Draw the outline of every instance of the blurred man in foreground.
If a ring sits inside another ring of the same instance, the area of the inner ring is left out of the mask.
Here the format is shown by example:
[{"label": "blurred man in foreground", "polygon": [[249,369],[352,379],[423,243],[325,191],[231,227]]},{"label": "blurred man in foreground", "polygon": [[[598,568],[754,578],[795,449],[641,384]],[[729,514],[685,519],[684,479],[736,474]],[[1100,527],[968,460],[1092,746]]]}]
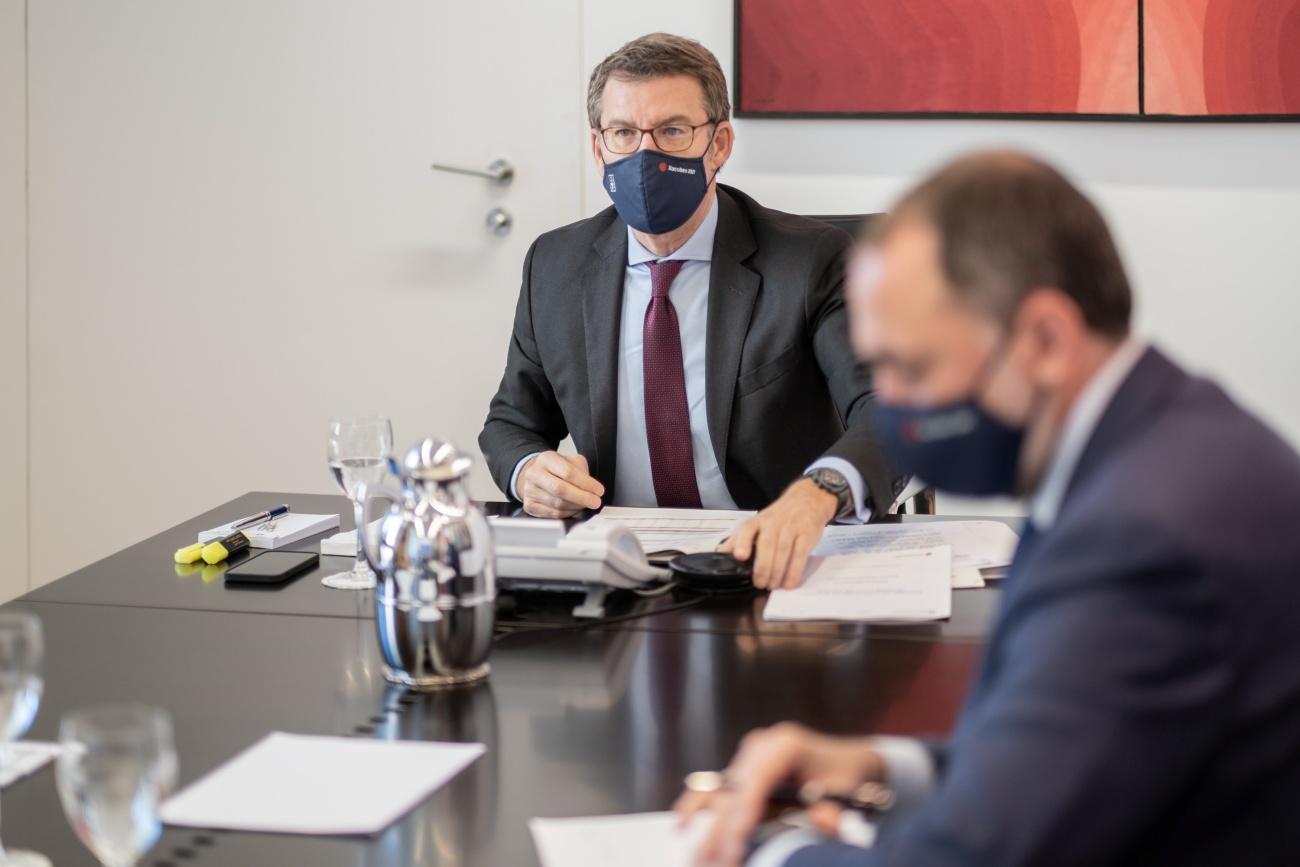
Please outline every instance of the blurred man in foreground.
[{"label": "blurred man in foreground", "polygon": [[[837,739],[786,724],[748,735],[728,770],[724,795],[684,794],[677,807],[684,816],[709,806],[717,817],[700,862],[739,864],[775,786],[817,779],[835,792],[875,779],[890,785],[897,801],[872,849],[857,848],[807,831],[790,831],[764,844],[747,862],[755,867],[844,867],[848,865],[1291,864],[1300,850],[1300,632],[1296,627],[1300,601],[1300,463],[1293,449],[1214,386],[1130,335],[1131,294],[1122,264],[1101,216],[1090,202],[1053,169],[1025,156],[994,152],[959,160],[908,194],[851,265],[847,291],[854,348],[874,369],[880,406],[873,422],[901,469],[957,494],[1032,494],[1028,518],[981,668],[950,741],[940,744],[895,738]],[[813,811],[820,825],[834,827],[836,811],[824,803]]]}]

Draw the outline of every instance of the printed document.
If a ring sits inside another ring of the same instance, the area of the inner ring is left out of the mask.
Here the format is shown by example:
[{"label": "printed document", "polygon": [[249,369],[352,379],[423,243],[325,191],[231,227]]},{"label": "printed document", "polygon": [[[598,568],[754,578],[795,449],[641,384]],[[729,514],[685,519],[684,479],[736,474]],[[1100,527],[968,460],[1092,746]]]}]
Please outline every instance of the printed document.
[{"label": "printed document", "polygon": [[696,553],[713,551],[731,534],[738,525],[756,513],[751,511],[607,507],[583,526],[601,532],[608,526],[622,526],[631,531],[641,544],[643,551],[649,556],[673,553]]},{"label": "printed document", "polygon": [[943,545],[934,547],[889,549],[821,557],[812,560],[802,586],[796,589],[773,590],[770,594],[763,612],[766,621],[804,621],[817,620],[871,622],[921,622],[945,619],[951,615],[951,547]]},{"label": "printed document", "polygon": [[954,589],[978,588],[984,586],[983,570],[993,571],[1009,566],[1019,541],[1018,536],[1004,523],[997,521],[934,521],[922,523],[848,525],[836,525],[827,528],[821,542],[813,552],[813,556],[829,556],[887,550],[907,550],[944,545],[950,546],[952,553],[952,585]]}]

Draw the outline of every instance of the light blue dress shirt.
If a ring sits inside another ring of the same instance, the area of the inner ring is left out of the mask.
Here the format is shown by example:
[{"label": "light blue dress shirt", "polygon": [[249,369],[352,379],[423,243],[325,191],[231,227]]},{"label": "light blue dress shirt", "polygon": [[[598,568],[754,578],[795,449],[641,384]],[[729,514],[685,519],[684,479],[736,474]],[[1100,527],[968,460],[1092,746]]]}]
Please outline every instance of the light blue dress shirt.
[{"label": "light blue dress shirt", "polygon": [[[704,221],[679,249],[661,258],[645,248],[628,227],[628,259],[625,271],[618,360],[615,490],[607,505],[642,507],[657,507],[645,423],[642,338],[646,311],[653,295],[649,263],[658,259],[684,261],[668,295],[678,318],[696,481],[703,509],[737,509],[714,453],[707,419],[706,378],[708,300],[712,258],[719,211],[716,193],[714,197]],[[810,466],[835,469],[848,479],[855,501],[857,521],[865,521],[870,515],[865,505],[866,485],[860,473],[848,460],[826,456]],[[511,493],[520,500],[515,485],[520,468],[534,455],[528,455],[516,465],[511,481]]]}]

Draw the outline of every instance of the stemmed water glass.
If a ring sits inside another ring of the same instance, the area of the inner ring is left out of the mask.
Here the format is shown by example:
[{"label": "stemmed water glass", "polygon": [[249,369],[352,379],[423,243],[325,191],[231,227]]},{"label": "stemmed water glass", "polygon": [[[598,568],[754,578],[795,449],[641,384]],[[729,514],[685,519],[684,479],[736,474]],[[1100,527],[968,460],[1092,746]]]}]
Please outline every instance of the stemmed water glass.
[{"label": "stemmed water glass", "polygon": [[328,429],[327,452],[329,465],[335,480],[343,492],[353,503],[357,531],[357,555],[352,571],[330,574],[321,579],[323,585],[336,589],[369,589],[375,587],[376,579],[363,554],[363,533],[365,529],[364,505],[356,497],[358,486],[363,482],[372,487],[382,480],[387,470],[386,462],[392,451],[393,436],[391,422],[383,415],[350,418],[331,418]]},{"label": "stemmed water glass", "polygon": [[[0,765],[5,759],[9,742],[25,734],[35,719],[43,689],[42,667],[43,657],[43,641],[40,620],[33,615],[19,612],[0,612]],[[51,867],[51,862],[44,856],[31,851],[6,850],[0,843],[0,867]]]},{"label": "stemmed water glass", "polygon": [[105,867],[132,867],[157,841],[163,831],[158,809],[175,787],[178,769],[170,716],[162,709],[140,705],[106,705],[67,715],[60,724],[61,754],[57,761],[57,787],[64,811],[77,836]]}]

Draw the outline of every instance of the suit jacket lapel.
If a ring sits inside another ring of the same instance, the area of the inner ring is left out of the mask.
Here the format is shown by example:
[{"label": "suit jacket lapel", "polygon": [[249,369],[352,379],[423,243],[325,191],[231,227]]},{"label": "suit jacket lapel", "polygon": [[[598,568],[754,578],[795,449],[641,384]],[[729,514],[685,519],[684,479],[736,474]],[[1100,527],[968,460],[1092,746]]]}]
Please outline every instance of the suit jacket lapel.
[{"label": "suit jacket lapel", "polygon": [[739,206],[722,188],[718,186],[719,213],[710,273],[706,357],[706,403],[710,435],[719,467],[725,475],[727,470],[727,448],[734,395],[744,343],[761,281],[759,275],[743,264],[757,248],[747,218]]},{"label": "suit jacket lapel", "polygon": [[615,484],[617,409],[618,355],[627,248],[626,228],[620,219],[612,219],[608,228],[599,235],[593,244],[596,254],[581,275],[587,375],[590,395],[591,423],[596,447],[591,473],[602,480],[611,495]]}]

